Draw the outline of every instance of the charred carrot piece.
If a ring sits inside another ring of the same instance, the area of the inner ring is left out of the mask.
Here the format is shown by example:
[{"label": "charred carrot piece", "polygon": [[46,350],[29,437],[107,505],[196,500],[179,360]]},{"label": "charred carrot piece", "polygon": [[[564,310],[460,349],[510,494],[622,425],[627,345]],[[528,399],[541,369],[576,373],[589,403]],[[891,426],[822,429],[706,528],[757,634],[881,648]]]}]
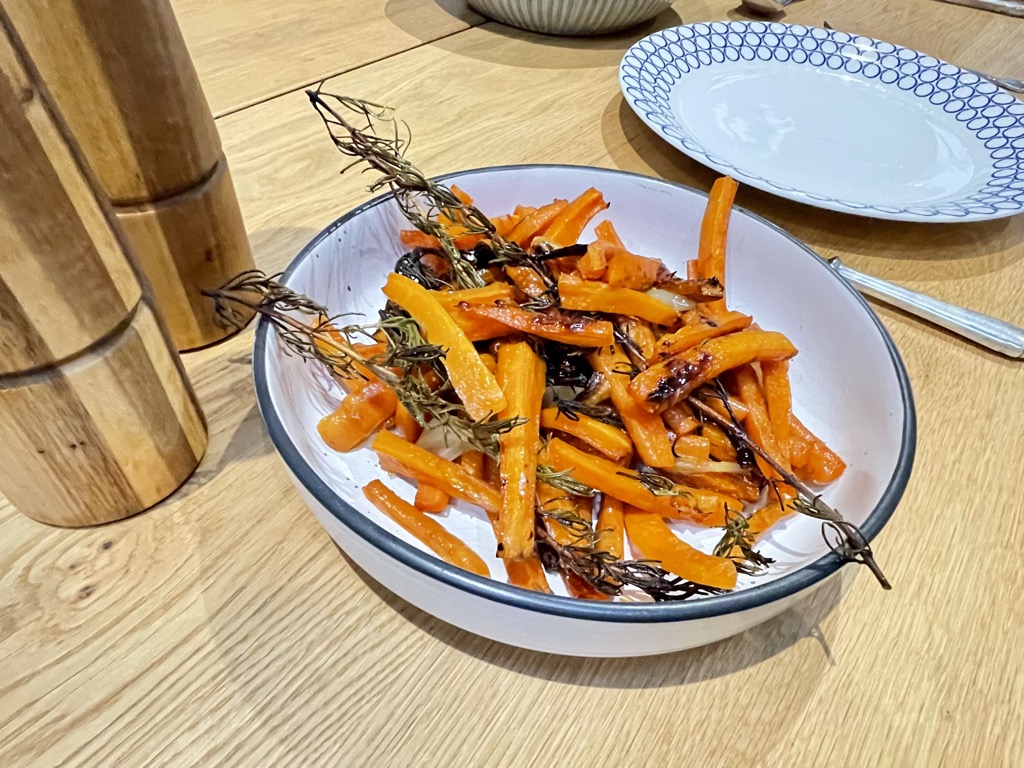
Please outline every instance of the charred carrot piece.
[{"label": "charred carrot piece", "polygon": [[319,420],[318,431],[325,443],[336,451],[345,452],[351,451],[384,425],[394,415],[398,401],[391,387],[380,381],[374,381],[345,397],[335,412]]},{"label": "charred carrot piece", "polygon": [[743,510],[743,504],[737,499],[711,491],[674,484],[671,494],[655,494],[642,482],[638,474],[602,457],[588,454],[556,438],[547,445],[547,457],[555,471],[567,471],[575,479],[623,502],[665,517],[687,520],[709,526],[720,526],[724,524],[727,510],[738,511]]},{"label": "charred carrot piece", "polygon": [[498,379],[506,395],[507,405],[500,415],[502,419],[520,417],[526,421],[500,437],[500,455],[501,505],[498,518],[499,552],[504,559],[516,559],[534,555],[534,524],[537,462],[540,449],[540,415],[545,386],[546,367],[544,361],[526,341],[502,343],[497,352]]},{"label": "charred carrot piece", "polygon": [[484,577],[490,576],[489,570],[481,557],[460,539],[449,532],[439,523],[403,500],[378,480],[373,480],[364,489],[364,495],[374,506],[421,542],[442,559],[451,564]]},{"label": "charred carrot piece", "polygon": [[730,312],[715,318],[704,318],[700,325],[686,326],[675,332],[664,336],[657,342],[654,355],[648,361],[653,364],[673,355],[686,351],[705,341],[748,328],[752,322],[752,317],[736,312]]},{"label": "charred carrot piece", "polygon": [[544,429],[560,431],[574,436],[612,459],[621,459],[631,454],[634,446],[628,435],[618,428],[583,414],[574,414],[570,417],[555,407],[548,407],[541,412],[541,425]]},{"label": "charred carrot piece", "polygon": [[628,372],[632,366],[617,344],[599,349],[590,355],[589,359],[594,370],[602,374],[610,386],[611,399],[641,459],[651,467],[664,468],[674,466],[675,462],[670,437],[660,416],[649,412],[630,395]]},{"label": "charred carrot piece", "polygon": [[674,307],[645,293],[626,288],[615,288],[605,283],[580,279],[569,276],[562,276],[558,282],[558,290],[562,307],[567,309],[596,312],[613,313],[632,316],[659,325],[672,325],[678,320],[679,314]]},{"label": "charred carrot piece", "polygon": [[659,561],[664,569],[689,581],[715,588],[730,590],[736,588],[737,574],[734,563],[727,558],[706,554],[683,541],[675,534],[658,514],[627,506],[624,517],[626,530],[631,544],[644,558]]},{"label": "charred carrot piece", "polygon": [[675,404],[688,395],[695,389],[726,371],[754,362],[768,360],[785,360],[794,356],[797,350],[783,334],[774,332],[747,330],[708,341],[692,349],[665,359],[636,376],[630,384],[630,391],[635,398],[654,409]]},{"label": "charred carrot piece", "polygon": [[489,512],[497,514],[501,506],[501,497],[496,489],[482,480],[475,478],[458,465],[388,432],[379,432],[371,444],[371,449],[383,457],[391,459],[385,468],[421,482],[425,481],[443,490],[451,496],[473,503]]},{"label": "charred carrot piece", "polygon": [[463,304],[458,306],[469,315],[490,319],[527,334],[573,346],[588,347],[597,347],[613,343],[614,337],[613,325],[608,321],[573,318],[525,310],[512,303],[499,302],[491,305],[477,305]]},{"label": "charred carrot piece", "polygon": [[489,304],[498,301],[512,301],[512,287],[505,283],[496,282],[484,287],[450,291],[432,291],[431,295],[442,305],[471,342],[503,337],[512,333],[513,329],[503,323],[466,312],[460,305],[465,304]]},{"label": "charred carrot piece", "polygon": [[[729,220],[738,186],[737,181],[725,175],[716,180],[713,184],[701,226],[698,254],[698,273],[701,278],[716,278],[724,288],[726,281],[726,246]],[[725,298],[723,294],[723,298],[710,304],[712,311],[725,311]]]},{"label": "charred carrot piece", "polygon": [[428,341],[446,350],[444,361],[452,386],[473,419],[482,420],[500,411],[505,407],[506,401],[494,376],[486,368],[472,343],[433,294],[414,281],[396,273],[390,273],[384,289],[385,295],[408,312],[421,328]]}]

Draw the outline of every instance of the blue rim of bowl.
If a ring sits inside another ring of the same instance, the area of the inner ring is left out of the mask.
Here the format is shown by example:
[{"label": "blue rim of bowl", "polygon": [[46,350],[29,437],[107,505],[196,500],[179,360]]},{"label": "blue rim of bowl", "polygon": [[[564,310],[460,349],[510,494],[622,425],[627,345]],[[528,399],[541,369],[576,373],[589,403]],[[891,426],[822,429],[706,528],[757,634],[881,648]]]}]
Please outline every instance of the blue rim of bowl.
[{"label": "blue rim of bowl", "polygon": [[[846,563],[833,551],[794,572],[767,583],[723,595],[676,602],[642,603],[601,602],[533,592],[469,573],[397,538],[345,502],[311,468],[289,437],[270,397],[265,360],[270,324],[262,317],[257,327],[253,359],[253,371],[257,402],[273,443],[295,478],[342,524],[384,553],[423,575],[460,590],[515,608],[579,620],[621,623],[659,623],[704,619],[757,608],[807,589],[839,570]],[[735,209],[788,238],[812,257],[810,262],[827,271],[847,290],[871,317],[887,348],[898,379],[904,411],[903,439],[896,469],[879,502],[859,528],[870,543],[892,515],[908,484],[916,448],[916,414],[908,374],[892,339],[864,298],[820,258],[811,248],[776,225],[738,205]],[[502,165],[455,172],[438,177],[437,181],[486,173],[532,169],[585,171],[638,178],[707,197],[706,193],[677,183],[618,170],[559,164]],[[293,260],[281,278],[284,283],[321,242],[354,217],[390,199],[390,193],[384,193],[340,217],[310,241]]]}]

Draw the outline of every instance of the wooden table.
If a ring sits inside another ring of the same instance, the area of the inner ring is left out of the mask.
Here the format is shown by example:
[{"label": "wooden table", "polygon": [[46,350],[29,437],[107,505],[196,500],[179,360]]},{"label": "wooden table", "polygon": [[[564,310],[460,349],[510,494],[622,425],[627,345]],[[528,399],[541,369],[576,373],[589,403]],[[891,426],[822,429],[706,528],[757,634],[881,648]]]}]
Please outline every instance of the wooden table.
[{"label": "wooden table", "polygon": [[[918,402],[919,438],[916,468],[903,503],[875,547],[896,589],[888,594],[862,574],[842,601],[814,600],[736,638],[690,652],[645,659],[593,660],[553,657],[509,648],[453,629],[382,591],[340,554],[294,492],[261,425],[250,382],[251,331],[185,359],[211,423],[211,446],[196,475],[171,500],[134,519],[92,530],[55,530],[33,523],[0,500],[0,765],[603,766],[1018,766],[1024,758],[1024,675],[1020,670],[1023,515],[1018,477],[1024,461],[1024,369],[901,314],[877,307],[906,360]],[[353,2],[207,3],[176,1],[214,108],[229,114],[218,120],[258,262],[266,270],[280,269],[325,223],[367,197],[360,176],[338,176],[339,162],[302,93],[287,90],[340,71],[330,89],[392,104],[416,132],[415,156],[428,172],[516,162],[565,162],[622,168],[708,188],[714,174],[662,144],[625,106],[613,75],[624,48],[655,26],[740,15],[725,2],[680,2],[649,27],[621,37],[574,41],[534,36],[454,12],[438,13],[431,0],[357,3],[370,21],[324,32],[322,22]],[[1024,324],[1024,217],[977,225],[907,225],[827,213],[744,189],[739,202],[859,269]],[[878,36],[992,72],[1024,76],[1024,21],[926,0],[805,1],[791,7],[788,18]],[[351,39],[377,35],[377,47]]]}]

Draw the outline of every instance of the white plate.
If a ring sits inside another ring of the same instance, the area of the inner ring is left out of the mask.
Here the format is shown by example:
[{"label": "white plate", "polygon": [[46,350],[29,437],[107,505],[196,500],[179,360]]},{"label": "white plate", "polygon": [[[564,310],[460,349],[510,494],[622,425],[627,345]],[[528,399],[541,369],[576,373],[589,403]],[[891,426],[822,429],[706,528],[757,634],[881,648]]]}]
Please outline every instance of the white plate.
[{"label": "white plate", "polygon": [[[478,550],[496,579],[484,579],[441,562],[366,501],[360,489],[376,477],[410,500],[414,487],[381,471],[375,455],[366,448],[342,455],[329,449],[318,436],[316,422],[335,408],[343,394],[320,367],[285,353],[265,322],[258,326],[254,365],[258,402],[273,442],[319,520],[346,552],[377,581],[424,610],[471,632],[518,646],[557,653],[596,656],[632,656],[678,650],[725,638],[779,613],[841,568],[823,541],[819,523],[806,517],[787,521],[765,539],[762,550],[777,561],[765,576],[743,578],[736,593],[678,603],[642,604],[592,602],[565,597],[560,579],[552,578],[553,596],[507,586],[490,525],[483,513],[466,506],[449,512],[444,525]],[[827,497],[871,539],[889,518],[907,483],[914,451],[914,409],[906,373],[891,340],[863,299],[805,246],[762,219],[737,208],[731,219],[727,278],[730,306],[753,314],[763,327],[786,332],[800,350],[791,367],[797,414],[849,462],[847,473],[827,491]],[[470,193],[489,216],[507,212],[517,204],[539,205],[558,197],[573,198],[591,185],[601,190],[611,205],[609,213],[626,243],[639,252],[659,257],[676,270],[696,252],[699,224],[708,198],[699,192],[667,182],[608,170],[559,166],[522,166],[463,172],[446,177]],[[396,233],[407,226],[392,199],[379,198],[335,221],[299,254],[286,272],[285,282],[337,312],[361,312],[373,318],[384,301],[380,290],[402,249]],[[678,526],[682,536],[709,546],[721,533]]]},{"label": "white plate", "polygon": [[634,44],[620,65],[620,85],[628,103],[653,130],[687,155],[742,182],[783,197],[827,209],[885,219],[937,222],[974,221],[1005,217],[1024,211],[1024,104],[977,75],[924,54],[881,41],[837,31],[777,23],[736,21],[689,25],[660,31]]}]

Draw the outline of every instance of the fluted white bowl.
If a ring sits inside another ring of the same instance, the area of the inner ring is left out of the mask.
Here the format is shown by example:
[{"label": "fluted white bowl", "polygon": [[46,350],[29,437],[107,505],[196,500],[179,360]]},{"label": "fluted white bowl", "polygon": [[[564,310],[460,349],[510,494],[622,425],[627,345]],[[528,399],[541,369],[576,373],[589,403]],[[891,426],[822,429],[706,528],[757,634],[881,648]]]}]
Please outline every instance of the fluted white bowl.
[{"label": "fluted white bowl", "polygon": [[609,33],[630,27],[652,18],[672,4],[672,0],[469,0],[469,4],[481,14],[506,24],[541,33],[556,35],[588,35]]},{"label": "fluted white bowl", "polygon": [[[450,511],[444,525],[478,551],[496,578],[486,579],[442,562],[375,508],[362,495],[363,486],[378,478],[410,500],[414,486],[381,471],[375,455],[366,448],[340,455],[327,447],[316,432],[317,421],[338,406],[341,391],[321,367],[286,353],[266,322],[257,329],[254,370],[258,403],[273,442],[305,500],[339,546],[374,579],[399,596],[447,622],[485,637],[530,649],[581,656],[639,656],[693,647],[734,635],[780,613],[842,571],[842,563],[824,542],[818,521],[803,517],[786,520],[763,539],[758,548],[776,561],[765,575],[742,578],[735,593],[676,603],[597,602],[566,597],[559,578],[550,580],[556,594],[541,594],[507,585],[487,517],[469,506]],[[791,367],[794,408],[802,420],[847,459],[847,473],[827,489],[827,498],[871,540],[889,519],[907,484],[915,448],[914,406],[906,372],[889,335],[861,296],[803,244],[767,221],[737,207],[730,221],[727,285],[730,307],[752,314],[764,328],[785,332],[800,350]],[[515,166],[462,172],[445,177],[470,193],[486,215],[502,214],[518,204],[540,205],[555,198],[572,198],[590,186],[600,189],[611,204],[610,215],[624,240],[638,252],[660,258],[677,271],[695,253],[706,194],[670,182],[610,170],[564,166]],[[361,312],[372,318],[385,301],[380,289],[403,250],[396,233],[407,225],[392,199],[380,197],[342,216],[311,241],[291,263],[282,280],[338,313]],[[707,547],[721,535],[716,530],[688,530],[678,525],[681,535]]]}]

